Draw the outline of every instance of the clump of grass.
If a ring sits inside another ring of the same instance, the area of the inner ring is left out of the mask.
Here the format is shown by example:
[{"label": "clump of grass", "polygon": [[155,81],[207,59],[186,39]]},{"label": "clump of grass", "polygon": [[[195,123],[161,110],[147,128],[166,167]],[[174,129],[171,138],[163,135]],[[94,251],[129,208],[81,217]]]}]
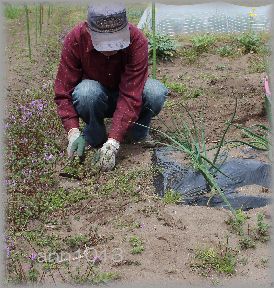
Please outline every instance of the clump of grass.
[{"label": "clump of grass", "polygon": [[187,88],[185,84],[183,83],[178,82],[174,82],[164,81],[165,86],[171,90],[175,92],[180,94],[184,94],[187,90]]},{"label": "clump of grass", "polygon": [[144,250],[143,241],[137,236],[131,236],[129,240],[129,244],[130,243],[132,248],[130,252],[132,253],[130,254],[141,254]]},{"label": "clump of grass", "polygon": [[182,201],[182,196],[181,194],[177,192],[172,190],[167,190],[169,191],[166,191],[164,195],[163,200],[165,204],[175,204]]},{"label": "clump of grass", "polygon": [[65,239],[65,243],[72,249],[75,249],[83,247],[86,243],[87,245],[89,241],[89,239],[86,235],[82,235],[80,234],[78,235],[70,236]]},{"label": "clump of grass", "polygon": [[207,52],[210,48],[216,41],[216,39],[214,35],[209,34],[205,34],[203,35],[195,36],[191,38],[192,45],[194,49],[197,53]]},{"label": "clump of grass", "polygon": [[218,272],[218,273],[231,275],[231,274],[235,273],[236,262],[236,258],[234,254],[230,251],[228,250],[224,253],[217,251],[213,248],[208,248],[204,249],[199,249],[195,254],[195,258],[193,262],[190,264],[191,268],[197,271],[204,276],[208,276],[211,272]]},{"label": "clump of grass", "polygon": [[223,46],[217,49],[217,53],[221,56],[224,57],[228,57],[234,55],[235,51],[235,50],[232,46],[226,45],[224,46]]}]

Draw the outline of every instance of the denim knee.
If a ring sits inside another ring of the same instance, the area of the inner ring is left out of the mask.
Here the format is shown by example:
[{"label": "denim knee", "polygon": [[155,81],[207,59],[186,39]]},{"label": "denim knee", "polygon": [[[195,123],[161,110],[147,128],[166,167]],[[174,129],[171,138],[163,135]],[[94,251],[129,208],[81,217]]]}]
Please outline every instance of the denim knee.
[{"label": "denim knee", "polygon": [[103,87],[99,82],[92,80],[85,79],[76,86],[72,94],[72,99],[73,105],[82,107],[82,108],[95,106],[95,105],[100,103],[105,100],[106,100],[107,97],[104,91]]},{"label": "denim knee", "polygon": [[155,79],[148,79],[145,85],[143,93],[144,105],[148,109],[152,110],[155,115],[159,114],[163,106],[167,96],[168,92],[168,90],[163,83]]}]

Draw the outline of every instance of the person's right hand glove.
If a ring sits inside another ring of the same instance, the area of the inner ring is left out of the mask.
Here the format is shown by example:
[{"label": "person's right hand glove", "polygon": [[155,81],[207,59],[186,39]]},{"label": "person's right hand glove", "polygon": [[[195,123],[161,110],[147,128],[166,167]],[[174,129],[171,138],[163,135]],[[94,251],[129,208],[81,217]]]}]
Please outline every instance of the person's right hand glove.
[{"label": "person's right hand glove", "polygon": [[72,128],[68,133],[68,139],[69,143],[67,149],[68,157],[73,157],[74,153],[75,151],[79,157],[83,157],[85,149],[86,143],[85,139],[84,138],[81,134],[80,130],[77,128]]}]

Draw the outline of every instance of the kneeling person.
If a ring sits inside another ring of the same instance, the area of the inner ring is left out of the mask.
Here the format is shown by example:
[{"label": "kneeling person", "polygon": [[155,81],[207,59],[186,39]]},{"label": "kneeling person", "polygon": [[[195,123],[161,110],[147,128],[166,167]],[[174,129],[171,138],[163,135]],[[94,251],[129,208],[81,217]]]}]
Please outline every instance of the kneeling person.
[{"label": "kneeling person", "polygon": [[[80,23],[71,30],[65,38],[61,54],[61,58],[54,86],[55,96],[55,101],[57,105],[57,111],[68,134],[68,156],[72,157],[75,152],[82,157],[86,144],[99,149],[99,165],[103,171],[114,169],[116,155],[126,134],[130,135],[133,141],[141,141],[149,137],[148,130],[152,117],[158,114],[163,106],[168,90],[161,82],[148,78],[148,41],[142,32],[136,27],[127,21],[125,8],[117,4],[89,5],[87,16],[87,21]],[[112,118],[111,129],[107,135],[104,118]],[[86,124],[82,134],[79,129],[79,116]]]}]

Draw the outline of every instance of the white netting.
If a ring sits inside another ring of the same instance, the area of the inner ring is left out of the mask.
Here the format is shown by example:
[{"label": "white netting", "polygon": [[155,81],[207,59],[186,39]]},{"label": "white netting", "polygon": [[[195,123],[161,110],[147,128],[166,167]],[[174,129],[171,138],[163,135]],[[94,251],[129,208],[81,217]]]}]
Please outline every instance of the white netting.
[{"label": "white netting", "polygon": [[[210,3],[190,5],[174,5],[156,4],[156,31],[161,34],[176,35],[190,33],[199,33],[212,32],[216,33],[233,32],[243,32],[251,29],[254,31],[258,31],[269,30],[271,25],[271,5],[262,6],[253,8],[226,3],[219,3]],[[138,28],[144,28],[146,26],[149,30],[151,26],[151,7],[148,7],[144,12],[138,24]]]}]

